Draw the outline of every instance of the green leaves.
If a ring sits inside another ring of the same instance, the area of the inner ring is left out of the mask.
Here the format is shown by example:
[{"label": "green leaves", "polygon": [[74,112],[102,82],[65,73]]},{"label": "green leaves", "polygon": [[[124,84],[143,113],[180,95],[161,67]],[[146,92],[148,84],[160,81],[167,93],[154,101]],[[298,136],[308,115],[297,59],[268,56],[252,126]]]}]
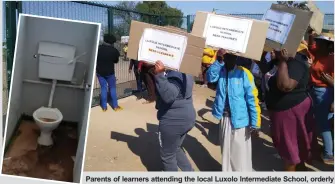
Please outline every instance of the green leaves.
[{"label": "green leaves", "polygon": [[278,4],[285,5],[289,7],[298,8],[304,10],[309,10],[309,8],[307,4],[309,2],[305,1],[297,1],[299,2],[291,1],[277,1]]},{"label": "green leaves", "polygon": [[181,10],[174,8],[170,7],[165,1],[146,1],[142,2],[139,2],[136,7],[136,10],[142,13],[146,13],[158,15],[156,16],[141,15],[141,21],[147,22],[149,23],[156,24],[164,26],[169,25],[177,27],[181,27],[183,23],[183,14]]}]

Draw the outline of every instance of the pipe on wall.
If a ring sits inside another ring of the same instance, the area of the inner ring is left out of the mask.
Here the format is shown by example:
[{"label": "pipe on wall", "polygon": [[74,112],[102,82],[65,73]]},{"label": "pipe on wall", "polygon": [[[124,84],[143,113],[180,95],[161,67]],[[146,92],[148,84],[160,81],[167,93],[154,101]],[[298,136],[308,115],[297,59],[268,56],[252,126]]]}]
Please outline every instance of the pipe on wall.
[{"label": "pipe on wall", "polygon": [[[77,89],[81,89],[85,90],[85,87],[83,85],[79,85],[78,87],[78,85],[62,84],[57,83],[56,86],[60,87],[73,88]],[[24,79],[23,82],[35,84],[51,85],[52,85],[52,82],[37,81],[33,80]]]}]

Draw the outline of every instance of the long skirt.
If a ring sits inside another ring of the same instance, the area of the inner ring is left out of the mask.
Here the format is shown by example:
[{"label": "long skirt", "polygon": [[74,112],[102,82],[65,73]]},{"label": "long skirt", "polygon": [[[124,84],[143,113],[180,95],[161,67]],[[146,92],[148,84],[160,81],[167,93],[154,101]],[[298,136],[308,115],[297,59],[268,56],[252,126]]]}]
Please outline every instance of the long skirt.
[{"label": "long skirt", "polygon": [[222,156],[222,171],[225,172],[237,171],[238,172],[253,172],[252,165],[252,153],[251,138],[251,134],[248,128],[233,129],[232,125],[231,120],[229,116],[224,116],[220,123],[221,123],[220,137]]},{"label": "long skirt", "polygon": [[315,155],[318,151],[317,139],[316,134],[316,124],[313,116],[312,109],[312,101],[310,98],[306,98],[303,102],[287,110],[274,112],[274,111],[270,113],[270,118],[272,123],[271,127],[272,137],[274,145],[282,159],[286,162],[293,165],[300,164],[298,163],[311,161]]}]

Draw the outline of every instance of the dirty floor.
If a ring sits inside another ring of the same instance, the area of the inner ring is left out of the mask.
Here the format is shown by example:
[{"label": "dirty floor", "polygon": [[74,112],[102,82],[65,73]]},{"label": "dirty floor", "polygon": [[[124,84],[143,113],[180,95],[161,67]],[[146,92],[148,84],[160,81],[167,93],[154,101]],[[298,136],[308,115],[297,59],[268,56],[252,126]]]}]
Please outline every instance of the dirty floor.
[{"label": "dirty floor", "polygon": [[22,121],[17,131],[14,135],[14,139],[9,146],[3,162],[3,174],[23,176],[37,178],[61,181],[73,182],[73,177],[74,157],[76,153],[77,145],[77,127],[61,124],[53,133],[54,146],[48,147],[42,147],[37,144],[37,140],[40,131],[36,124],[32,121]]}]

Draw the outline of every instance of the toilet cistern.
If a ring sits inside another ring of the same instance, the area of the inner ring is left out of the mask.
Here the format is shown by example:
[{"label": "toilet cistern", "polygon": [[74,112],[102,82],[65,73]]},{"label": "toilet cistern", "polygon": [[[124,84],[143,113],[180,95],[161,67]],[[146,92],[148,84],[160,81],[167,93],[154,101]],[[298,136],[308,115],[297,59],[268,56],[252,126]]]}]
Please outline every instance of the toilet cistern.
[{"label": "toilet cistern", "polygon": [[57,80],[70,82],[72,80],[75,66],[76,60],[75,54],[76,48],[72,46],[64,44],[51,42],[40,42],[38,48],[38,52],[37,57],[39,64],[39,78],[52,80],[52,85],[48,103],[48,107],[40,107],[33,113],[33,117],[36,123],[40,129],[41,133],[37,141],[39,145],[48,146],[53,146],[52,131],[57,128],[63,119],[63,115],[57,108],[53,108],[53,102],[54,96],[56,89]]}]

